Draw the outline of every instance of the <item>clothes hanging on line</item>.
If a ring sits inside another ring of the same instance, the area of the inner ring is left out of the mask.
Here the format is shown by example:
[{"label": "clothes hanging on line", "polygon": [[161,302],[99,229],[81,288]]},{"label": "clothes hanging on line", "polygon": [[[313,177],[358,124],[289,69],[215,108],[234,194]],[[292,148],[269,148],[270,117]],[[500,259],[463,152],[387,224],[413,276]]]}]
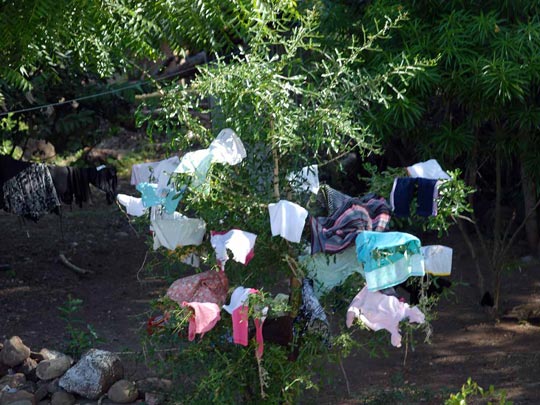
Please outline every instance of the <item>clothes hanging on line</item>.
[{"label": "clothes hanging on line", "polygon": [[0,155],[0,208],[4,209],[3,185],[6,181],[12,178],[23,170],[31,166],[32,163],[14,159],[10,156]]},{"label": "clothes hanging on line", "polygon": [[364,230],[382,232],[387,230],[389,224],[391,209],[384,198],[370,194],[362,198],[350,198],[330,216],[326,217],[311,217],[311,248],[312,254],[323,252],[332,254],[341,252],[354,243],[356,236]]},{"label": "clothes hanging on line", "polygon": [[371,291],[375,291],[392,287],[401,283],[411,276],[425,276],[423,257],[420,250],[421,245],[420,241],[416,236],[401,232],[377,232],[365,231],[357,235],[356,242],[356,248],[358,260],[363,266],[367,287]]},{"label": "clothes hanging on line", "polygon": [[37,222],[44,215],[51,212],[59,214],[60,202],[57,195],[51,175],[46,165],[42,164],[32,164],[27,167],[3,183],[3,204],[6,211]]},{"label": "clothes hanging on line", "polygon": [[370,292],[365,286],[353,299],[348,309],[346,317],[346,324],[349,329],[351,327],[355,319],[358,319],[368,327],[374,331],[385,329],[391,333],[391,344],[396,347],[401,347],[401,335],[399,329],[399,323],[403,320],[407,319],[412,323],[424,323],[425,317],[423,313],[416,307],[411,307],[394,296],[382,294],[381,292]]},{"label": "clothes hanging on line", "polygon": [[107,202],[111,205],[114,201],[117,193],[117,182],[118,184],[116,169],[102,166],[95,168],[82,168],[66,166],[61,166],[49,165],[48,167],[53,179],[54,184],[61,202],[70,206],[74,202],[81,207],[84,203],[89,201],[91,196],[90,183],[94,186],[105,193]]},{"label": "clothes hanging on line", "polygon": [[403,178],[395,178],[390,196],[390,204],[395,215],[399,217],[406,217],[410,216],[410,204],[416,191],[417,203],[416,214],[425,217],[437,215],[438,183],[440,181],[433,179],[405,177]]},{"label": "clothes hanging on line", "polygon": [[277,203],[268,204],[272,236],[280,235],[288,241],[297,243],[300,242],[306,219],[308,215],[308,211],[304,208],[297,204],[286,200],[281,200]]},{"label": "clothes hanging on line", "polygon": [[418,177],[428,179],[435,179],[433,180],[442,179],[446,180],[451,177],[443,170],[439,164],[436,159],[431,159],[426,161],[417,163],[406,168],[409,176],[414,178]]}]

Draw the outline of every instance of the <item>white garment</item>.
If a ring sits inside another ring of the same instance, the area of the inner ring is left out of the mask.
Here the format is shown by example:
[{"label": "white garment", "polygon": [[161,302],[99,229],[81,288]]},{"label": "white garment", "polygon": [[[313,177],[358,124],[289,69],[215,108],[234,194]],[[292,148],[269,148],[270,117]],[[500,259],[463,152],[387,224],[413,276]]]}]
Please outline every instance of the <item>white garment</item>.
[{"label": "white garment", "polygon": [[233,130],[228,128],[222,130],[210,145],[209,150],[212,157],[212,162],[233,165],[240,163],[247,155],[243,143]]},{"label": "white garment", "polygon": [[239,307],[243,305],[248,298],[251,293],[256,290],[249,288],[245,288],[242,286],[238,286],[233,292],[231,296],[230,303],[227,305],[223,305],[223,307],[228,313],[232,315],[233,311]]},{"label": "white garment", "polygon": [[158,211],[153,209],[151,221],[151,229],[154,233],[154,242],[153,247],[155,251],[162,246],[168,249],[173,250],[180,246],[197,245],[201,245],[206,229],[206,223],[200,219],[189,218],[177,212],[170,214],[155,212]]},{"label": "white garment", "polygon": [[123,194],[117,194],[117,201],[125,207],[127,214],[138,217],[143,215],[147,212],[147,207],[144,207],[143,203],[141,198],[138,198]]},{"label": "white garment", "polygon": [[172,158],[162,161],[155,167],[153,175],[157,180],[158,185],[158,189],[164,188],[168,186],[169,180],[171,175],[180,163],[180,159],[176,156],[172,157]]},{"label": "white garment", "polygon": [[439,179],[450,179],[450,177],[441,167],[438,162],[434,158],[424,162],[420,162],[413,165],[406,167],[410,177],[417,177],[436,180]]},{"label": "white garment", "polygon": [[301,192],[310,191],[315,194],[317,194],[320,187],[318,173],[318,165],[312,165],[304,167],[298,172],[289,173],[287,176],[287,179],[291,185],[294,190]]},{"label": "white garment", "polygon": [[425,272],[437,276],[448,276],[451,274],[452,264],[452,255],[453,251],[452,248],[441,245],[430,245],[421,247],[421,252],[424,257]]},{"label": "white garment", "polygon": [[203,149],[186,153],[182,158],[179,164],[174,171],[176,173],[184,173],[192,175],[193,178],[190,187],[195,188],[202,186],[206,181],[206,177],[212,161],[212,156],[209,149]]},{"label": "white garment", "polygon": [[281,200],[277,203],[268,204],[272,236],[280,235],[287,240],[291,242],[300,242],[305,223],[308,213],[306,209],[295,203],[285,200]]},{"label": "white garment", "polygon": [[211,237],[211,244],[216,253],[216,258],[222,269],[223,270],[228,257],[227,249],[232,251],[234,260],[245,265],[251,260],[257,235],[237,229],[233,229],[224,234],[217,234],[213,233]]},{"label": "white garment", "polygon": [[179,159],[176,155],[168,159],[160,161],[143,163],[135,164],[132,166],[131,179],[131,185],[136,185],[142,182],[146,182],[153,183],[158,181],[159,175],[157,175],[156,168],[161,165],[163,168],[172,166],[173,170],[179,163]]}]

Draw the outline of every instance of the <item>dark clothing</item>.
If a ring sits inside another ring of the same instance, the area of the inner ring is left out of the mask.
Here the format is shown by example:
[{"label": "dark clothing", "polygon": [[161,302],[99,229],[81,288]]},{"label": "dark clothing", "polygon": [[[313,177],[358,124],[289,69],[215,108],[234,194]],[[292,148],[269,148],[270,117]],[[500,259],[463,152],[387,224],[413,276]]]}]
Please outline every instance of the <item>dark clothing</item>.
[{"label": "dark clothing", "polygon": [[55,211],[59,213],[60,203],[48,168],[42,164],[32,164],[8,180],[3,185],[4,209],[9,212],[32,220],[37,222],[44,214]]},{"label": "dark clothing", "polygon": [[70,205],[74,202],[81,207],[84,203],[89,201],[91,195],[90,184],[105,192],[107,201],[110,205],[114,202],[117,192],[117,177],[115,168],[103,168],[99,170],[96,168],[84,168],[70,167],[50,166],[51,174],[60,199],[64,203]]},{"label": "dark clothing", "polygon": [[4,208],[3,186],[5,182],[13,177],[31,165],[31,163],[13,159],[12,157],[5,155],[0,155],[0,208]]},{"label": "dark clothing", "polygon": [[391,197],[394,208],[394,214],[398,217],[406,217],[410,216],[410,205],[416,190],[417,196],[417,205],[416,214],[425,217],[437,215],[437,205],[436,201],[437,193],[437,180],[431,179],[405,177],[395,179],[394,185]]}]

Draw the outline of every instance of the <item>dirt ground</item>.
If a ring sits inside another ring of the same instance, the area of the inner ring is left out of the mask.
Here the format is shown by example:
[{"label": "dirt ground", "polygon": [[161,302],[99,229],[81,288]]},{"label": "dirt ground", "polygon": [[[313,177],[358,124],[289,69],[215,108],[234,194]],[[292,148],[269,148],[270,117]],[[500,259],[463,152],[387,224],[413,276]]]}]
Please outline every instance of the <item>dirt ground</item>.
[{"label": "dirt ground", "polygon": [[[18,334],[28,346],[37,351],[43,347],[60,350],[65,346],[68,336],[58,307],[64,305],[70,295],[83,301],[82,310],[76,315],[92,326],[104,341],[98,347],[122,353],[125,358],[141,350],[139,336],[143,332],[150,300],[164,294],[167,285],[151,279],[141,270],[147,250],[147,235],[137,235],[116,205],[106,206],[104,196],[95,191],[93,204],[65,210],[61,225],[58,215],[48,215],[36,223],[21,223],[16,216],[0,212],[0,264],[8,263],[11,270],[0,270],[0,340]],[[520,323],[513,318],[495,322],[486,309],[480,306],[473,263],[459,237],[453,234],[440,242],[454,248],[453,269],[454,297],[439,303],[439,318],[433,323],[434,331],[431,344],[420,343],[407,353],[407,360],[404,366],[404,350],[388,347],[389,357],[373,359],[360,352],[347,359],[343,365],[350,387],[350,396],[342,370],[335,366],[336,381],[332,386],[307,398],[316,398],[316,403],[341,404],[443,403],[450,393],[457,392],[469,377],[485,388],[492,385],[507,392],[507,398],[517,404],[540,404],[540,327],[534,323]],[[520,304],[536,302],[540,305],[540,264],[522,261],[517,269],[505,275],[502,307],[508,309]],[[91,275],[81,276],[64,266],[57,258],[62,251],[74,265],[93,271]],[[124,181],[120,184],[120,192],[133,194],[133,188]],[[132,369],[133,374],[141,373],[141,369]]]}]

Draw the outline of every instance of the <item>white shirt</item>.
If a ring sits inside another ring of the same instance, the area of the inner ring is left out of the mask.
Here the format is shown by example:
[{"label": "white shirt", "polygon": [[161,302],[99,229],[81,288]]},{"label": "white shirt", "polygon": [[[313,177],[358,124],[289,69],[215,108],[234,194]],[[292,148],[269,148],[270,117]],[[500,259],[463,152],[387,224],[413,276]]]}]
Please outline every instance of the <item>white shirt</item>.
[{"label": "white shirt", "polygon": [[268,207],[270,218],[272,236],[280,235],[287,240],[298,243],[300,242],[305,223],[308,213],[306,209],[295,203],[285,200],[281,200],[277,203],[269,204]]}]

